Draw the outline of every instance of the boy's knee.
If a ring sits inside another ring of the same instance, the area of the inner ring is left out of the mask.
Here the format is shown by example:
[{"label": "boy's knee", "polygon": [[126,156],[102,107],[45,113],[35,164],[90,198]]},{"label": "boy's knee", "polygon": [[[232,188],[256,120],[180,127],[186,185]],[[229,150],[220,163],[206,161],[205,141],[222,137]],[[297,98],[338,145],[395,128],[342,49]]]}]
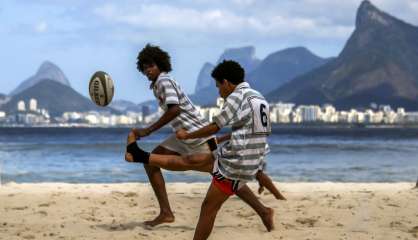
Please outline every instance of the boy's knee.
[{"label": "boy's knee", "polygon": [[146,172],[151,174],[158,173],[161,171],[160,168],[153,166],[152,166],[148,164],[143,164],[144,168],[146,171]]},{"label": "boy's knee", "polygon": [[186,155],[182,157],[185,164],[188,165],[196,165],[197,161],[195,161],[193,157],[190,155]]},{"label": "boy's knee", "polygon": [[136,136],[133,131],[129,132],[128,137],[128,138],[132,139],[136,139]]}]

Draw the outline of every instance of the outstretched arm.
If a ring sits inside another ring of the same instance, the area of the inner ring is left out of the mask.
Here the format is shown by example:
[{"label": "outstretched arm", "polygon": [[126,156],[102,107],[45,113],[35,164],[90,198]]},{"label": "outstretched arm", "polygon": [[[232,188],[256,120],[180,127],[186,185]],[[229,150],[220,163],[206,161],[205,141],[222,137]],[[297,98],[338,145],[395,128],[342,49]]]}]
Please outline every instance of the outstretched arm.
[{"label": "outstretched arm", "polygon": [[178,130],[176,133],[177,138],[182,140],[189,139],[202,138],[210,136],[218,132],[220,129],[217,124],[213,123],[210,124],[196,131],[189,133],[186,130],[182,129]]},{"label": "outstretched arm", "polygon": [[181,110],[178,104],[169,104],[168,107],[167,111],[154,123],[148,127],[146,128],[138,129],[140,128],[134,128],[133,131],[137,138],[147,136],[151,134],[152,132],[156,131],[167,124],[175,118],[180,114]]}]

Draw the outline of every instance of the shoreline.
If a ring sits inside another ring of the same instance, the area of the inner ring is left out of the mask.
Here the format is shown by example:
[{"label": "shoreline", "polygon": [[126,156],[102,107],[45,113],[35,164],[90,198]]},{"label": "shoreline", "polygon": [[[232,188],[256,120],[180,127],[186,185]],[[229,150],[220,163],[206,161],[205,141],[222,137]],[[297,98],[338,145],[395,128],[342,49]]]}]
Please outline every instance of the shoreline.
[{"label": "shoreline", "polygon": [[[208,188],[209,183],[167,183],[167,190],[170,202],[176,218],[175,223],[165,224],[152,228],[146,227],[142,222],[151,219],[159,212],[158,204],[148,183],[75,184],[71,183],[6,183],[0,187],[0,239],[165,239],[192,239],[202,201]],[[418,204],[418,189],[412,189],[416,182],[382,183],[338,183],[332,182],[310,183],[303,182],[295,183],[284,183],[280,182],[276,185],[289,200],[277,201],[270,193],[256,194],[264,204],[275,210],[275,230],[270,233],[266,232],[260,220],[253,210],[236,197],[231,197],[220,210],[210,239],[221,239],[228,235],[228,240],[249,239],[260,238],[264,240],[283,239],[412,239],[418,238]],[[251,182],[250,187],[253,191],[257,191],[257,185]]]}]

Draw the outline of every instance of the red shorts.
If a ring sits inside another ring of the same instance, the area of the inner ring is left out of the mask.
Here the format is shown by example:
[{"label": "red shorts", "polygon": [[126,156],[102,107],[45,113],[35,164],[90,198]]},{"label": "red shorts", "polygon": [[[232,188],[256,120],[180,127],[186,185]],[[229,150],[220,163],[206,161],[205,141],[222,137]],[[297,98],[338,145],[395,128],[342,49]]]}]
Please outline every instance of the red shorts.
[{"label": "red shorts", "polygon": [[223,176],[219,170],[218,165],[219,164],[217,160],[216,160],[214,165],[214,169],[212,173],[212,184],[213,184],[220,190],[224,193],[230,196],[234,195],[245,183],[245,182],[239,180],[235,180],[229,179]]}]

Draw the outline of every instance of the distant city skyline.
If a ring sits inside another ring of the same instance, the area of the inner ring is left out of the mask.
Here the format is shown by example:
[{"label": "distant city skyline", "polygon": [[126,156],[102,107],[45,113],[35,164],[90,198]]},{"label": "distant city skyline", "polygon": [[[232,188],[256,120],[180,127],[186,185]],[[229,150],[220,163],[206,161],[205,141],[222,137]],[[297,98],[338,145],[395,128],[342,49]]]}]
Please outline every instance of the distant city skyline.
[{"label": "distant city skyline", "polygon": [[[343,1],[323,0],[272,1],[236,0],[227,1],[213,0],[186,1],[180,0],[167,2],[146,0],[138,1],[128,0],[103,2],[98,0],[89,1],[75,0],[70,2],[46,0],[34,1],[14,0],[4,0],[0,5],[0,36],[2,40],[0,64],[3,70],[0,79],[0,93],[8,94],[23,81],[34,74],[45,59],[51,61],[60,67],[68,78],[73,88],[87,97],[87,85],[91,74],[97,70],[104,70],[111,74],[115,82],[115,99],[123,99],[138,103],[153,98],[146,79],[136,71],[135,63],[137,52],[148,42],[159,45],[172,55],[174,69],[173,74],[187,93],[193,93],[199,71],[205,62],[215,62],[225,49],[253,45],[256,49],[256,57],[262,59],[268,54],[288,47],[305,46],[320,57],[328,57],[338,55],[354,28],[356,11],[362,0]],[[373,4],[390,14],[414,25],[418,25],[418,0],[372,0]]]}]

